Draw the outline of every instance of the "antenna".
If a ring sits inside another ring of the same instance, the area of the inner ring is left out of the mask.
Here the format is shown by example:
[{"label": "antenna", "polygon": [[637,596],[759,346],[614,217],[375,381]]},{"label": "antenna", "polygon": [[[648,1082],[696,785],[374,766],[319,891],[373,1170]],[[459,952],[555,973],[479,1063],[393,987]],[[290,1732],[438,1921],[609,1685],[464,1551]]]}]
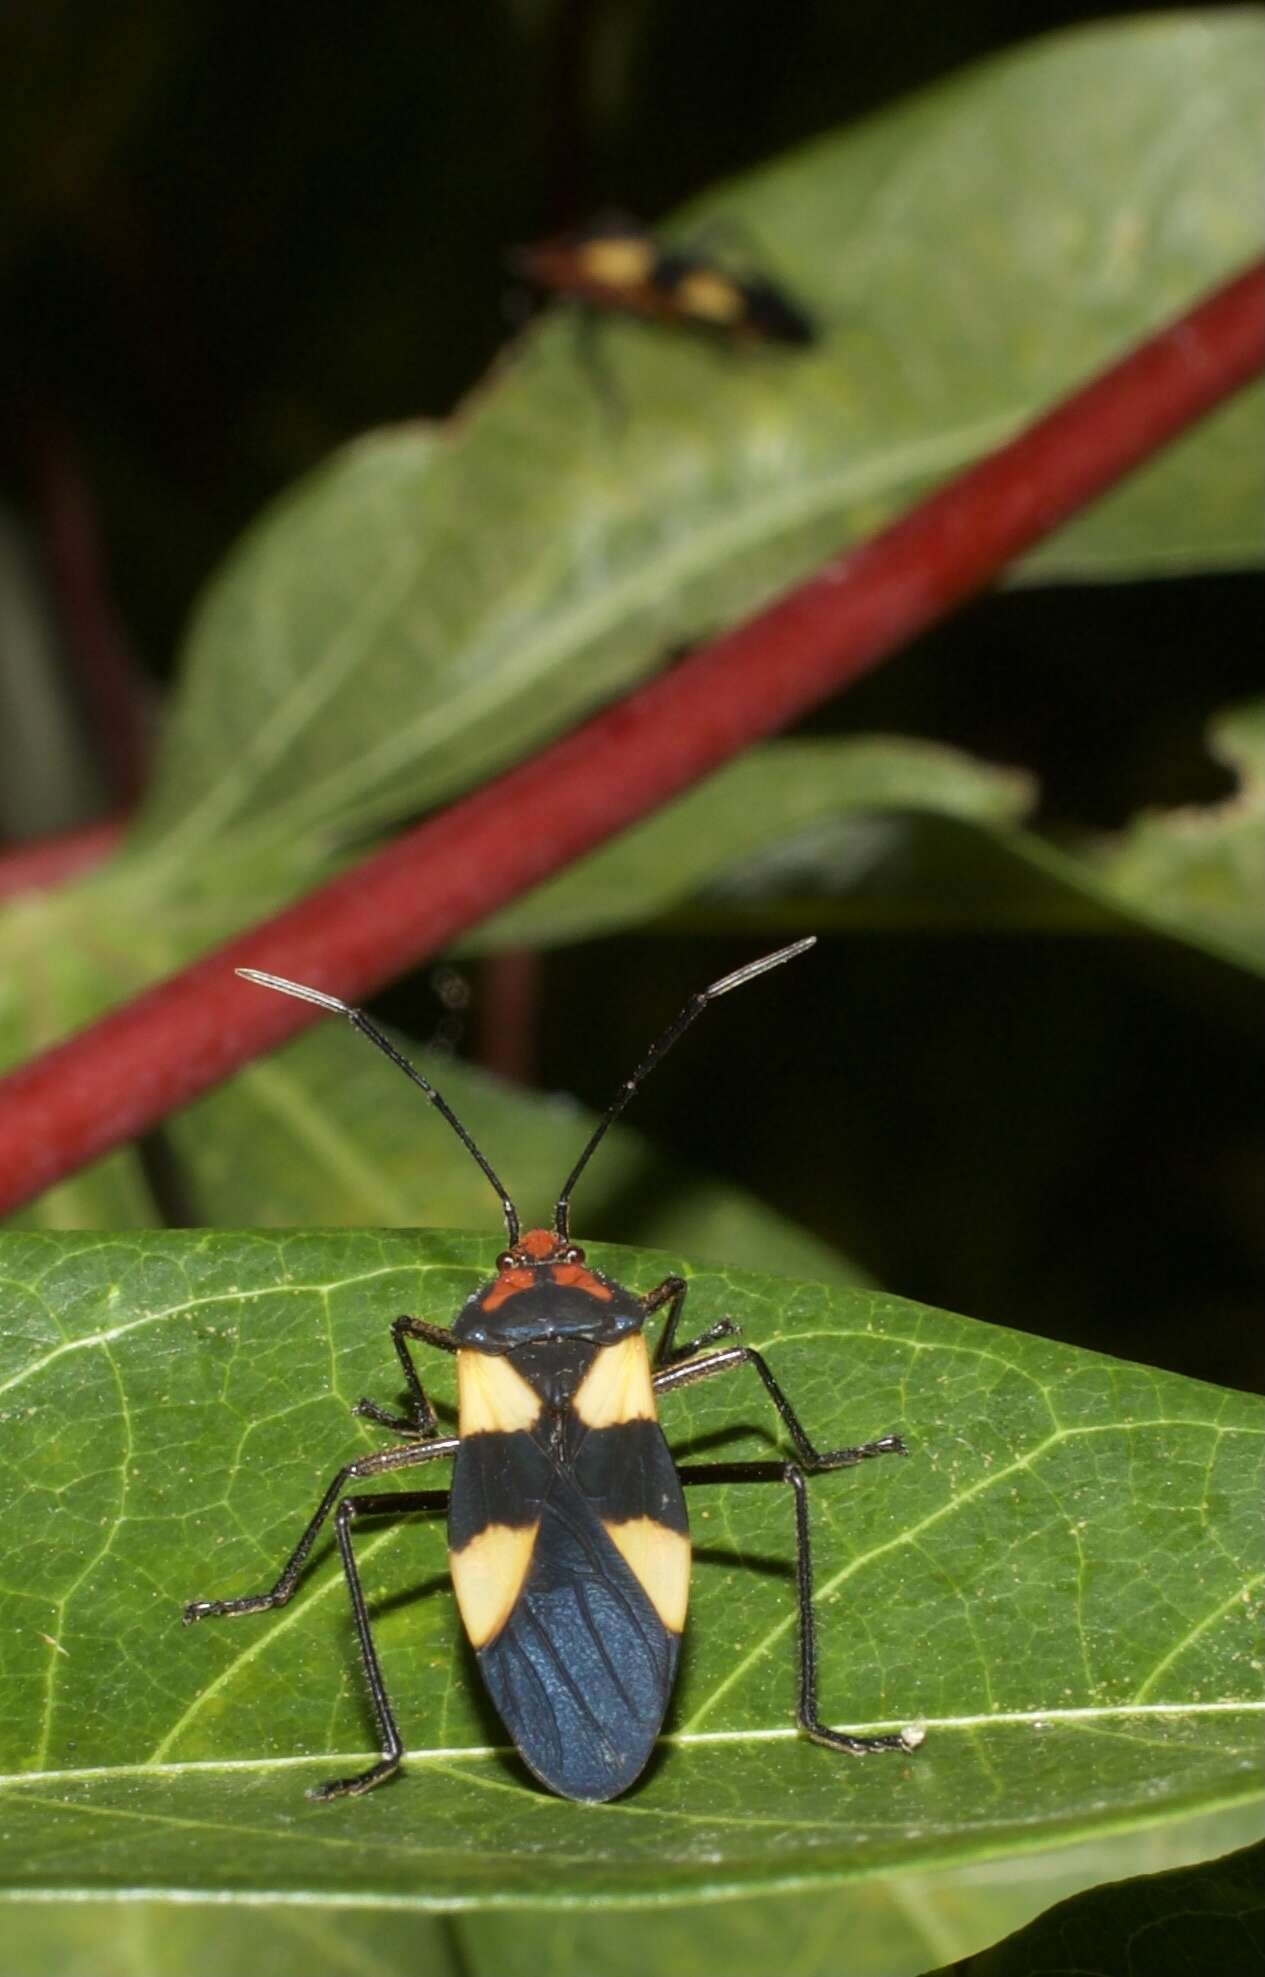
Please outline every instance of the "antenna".
[{"label": "antenna", "polygon": [[505,1218],[509,1247],[516,1245],[519,1234],[519,1218],[513,1202],[496,1174],[467,1131],[435,1087],[399,1052],[362,1010],[348,1005],[332,995],[265,972],[249,968],[238,968],[234,971],[244,979],[344,1016],[418,1086],[452,1128],[488,1179],[498,1197]]},{"label": "antenna", "polygon": [[695,994],[653,1046],[633,1075],[620,1086],[612,1102],[599,1122],[567,1180],[556,1205],[555,1226],[558,1237],[565,1242],[569,1237],[570,1200],[576,1183],[608,1130],[653,1068],[711,1002],[782,964],[799,956],[815,945],[816,937],[810,936],[747,964]]}]

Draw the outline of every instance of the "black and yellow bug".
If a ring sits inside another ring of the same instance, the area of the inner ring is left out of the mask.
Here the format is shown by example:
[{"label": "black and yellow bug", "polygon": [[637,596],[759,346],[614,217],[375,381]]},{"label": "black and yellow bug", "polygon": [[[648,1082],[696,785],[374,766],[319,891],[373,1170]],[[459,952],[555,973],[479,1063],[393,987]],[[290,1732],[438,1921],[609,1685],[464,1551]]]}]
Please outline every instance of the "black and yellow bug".
[{"label": "black and yellow bug", "polygon": [[512,261],[517,270],[540,287],[576,299],[597,310],[628,313],[713,334],[731,343],[764,343],[806,347],[818,340],[815,324],[801,305],[760,272],[738,272],[702,250],[664,245],[637,223],[621,216],[594,223],[591,227],[516,250]]},{"label": "black and yellow bug", "polygon": [[[493,1279],[474,1290],[450,1329],[409,1316],[396,1318],[391,1332],[410,1398],[402,1417],[363,1399],[354,1411],[408,1440],[346,1464],[335,1476],[270,1592],[188,1605],[184,1621],[257,1612],[288,1603],[322,1524],[331,1510],[380,1739],[381,1759],[360,1774],[327,1782],[310,1795],[323,1800],[366,1791],[397,1771],[404,1752],[379,1665],[350,1536],[358,1518],[447,1512],[450,1573],[461,1617],[495,1706],[528,1768],[553,1791],[576,1800],[600,1803],[627,1790],[643,1770],[661,1728],[673,1686],[688,1603],[691,1553],[683,1487],[712,1483],[781,1482],[793,1490],[796,1520],[799,1639],[798,1723],[811,1739],[845,1751],[913,1750],[923,1738],[914,1726],[880,1736],[852,1736],[826,1728],[817,1714],[815,1632],[805,1472],[840,1468],[905,1448],[897,1436],[822,1453],[811,1442],[761,1354],[746,1345],[713,1346],[737,1328],[725,1318],[685,1344],[675,1341],[687,1285],[673,1276],[639,1296],[591,1267],[569,1233],[571,1192],[603,1136],[653,1066],[711,1001],[813,946],[809,938],[748,964],[694,995],[616,1096],[583,1150],[557,1201],[553,1228],[521,1231],[517,1210],[491,1167],[438,1092],[359,1011],[322,992],[251,970],[238,971],[251,980],[343,1014],[419,1085],[478,1162],[501,1201],[509,1238]],[[658,1396],[747,1364],[758,1373],[794,1445],[795,1460],[676,1465],[657,1420]],[[459,1434],[444,1436],[408,1349],[410,1339],[456,1355]],[[344,1495],[347,1484],[448,1457],[454,1460],[451,1490]],[[644,1337],[647,1320],[664,1310],[667,1317],[652,1360]]]}]

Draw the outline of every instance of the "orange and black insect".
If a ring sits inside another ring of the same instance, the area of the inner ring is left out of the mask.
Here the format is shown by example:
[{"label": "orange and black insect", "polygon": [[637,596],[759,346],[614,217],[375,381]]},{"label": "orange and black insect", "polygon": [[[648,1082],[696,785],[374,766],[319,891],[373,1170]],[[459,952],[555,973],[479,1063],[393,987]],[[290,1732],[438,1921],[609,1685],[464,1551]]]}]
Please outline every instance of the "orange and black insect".
[{"label": "orange and black insect", "polygon": [[[336,1474],[270,1591],[186,1606],[184,1622],[269,1610],[289,1602],[319,1531],[331,1511],[380,1740],[380,1759],[357,1775],[331,1780],[310,1795],[323,1800],[365,1792],[397,1772],[404,1750],[379,1664],[351,1543],[359,1519],[447,1513],[450,1569],[459,1610],[494,1704],[527,1766],[549,1789],[574,1800],[601,1803],[627,1790],[643,1770],[660,1730],[673,1686],[687,1610],[691,1556],[684,1490],[707,1484],[780,1483],[792,1490],[796,1521],[799,1640],[798,1724],[814,1741],[842,1751],[913,1750],[923,1737],[914,1726],[879,1736],[855,1736],[829,1729],[818,1718],[811,1556],[805,1475],[905,1450],[898,1436],[827,1452],[815,1448],[762,1355],[752,1347],[716,1344],[737,1329],[725,1318],[684,1344],[676,1341],[687,1285],[672,1275],[640,1295],[591,1268],[569,1231],[571,1193],[604,1134],[651,1069],[710,1002],[807,950],[810,938],[752,962],[694,995],[619,1092],[582,1151],[557,1201],[553,1228],[522,1231],[515,1206],[491,1167],[435,1088],[397,1052],[364,1013],[316,990],[248,969],[246,978],[343,1014],[419,1085],[475,1159],[498,1195],[508,1234],[494,1277],[473,1291],[449,1329],[412,1316],[397,1317],[391,1330],[410,1401],[401,1416],[363,1399],[354,1411],[404,1440],[347,1464]],[[795,1450],[793,1460],[675,1464],[656,1416],[660,1396],[746,1366],[763,1382]],[[443,1435],[408,1348],[412,1340],[456,1356],[459,1434]],[[348,1485],[449,1457],[454,1462],[451,1489],[345,1495]],[[645,1325],[659,1313],[667,1314],[653,1356],[646,1345]]]},{"label": "orange and black insect", "polygon": [[518,250],[513,258],[516,269],[542,288],[576,299],[597,310],[629,313],[706,332],[735,343],[768,343],[804,347],[816,342],[816,327],[801,305],[761,273],[738,273],[704,252],[663,244],[635,222],[619,218]]}]

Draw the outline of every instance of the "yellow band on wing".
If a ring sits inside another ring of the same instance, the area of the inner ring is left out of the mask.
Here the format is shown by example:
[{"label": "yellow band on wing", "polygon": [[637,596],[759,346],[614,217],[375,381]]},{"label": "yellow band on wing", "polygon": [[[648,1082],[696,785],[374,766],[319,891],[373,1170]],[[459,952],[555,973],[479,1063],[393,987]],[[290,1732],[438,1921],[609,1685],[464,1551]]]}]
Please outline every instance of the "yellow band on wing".
[{"label": "yellow band on wing", "polygon": [[614,1345],[601,1349],[574,1396],[573,1406],[581,1421],[589,1428],[611,1427],[637,1418],[656,1419],[651,1372],[644,1337],[637,1332]]},{"label": "yellow band on wing", "polygon": [[458,1551],[449,1552],[450,1571],[462,1620],[472,1645],[477,1649],[487,1644],[503,1627],[519,1596],[528,1571],[539,1527],[539,1523],[521,1526],[489,1525]]},{"label": "yellow band on wing", "polygon": [[690,1538],[646,1517],[640,1517],[622,1522],[604,1522],[605,1532],[622,1555],[650,1600],[665,1627],[678,1634],[683,1630],[688,1603],[691,1561]]},{"label": "yellow band on wing", "polygon": [[466,1349],[458,1352],[459,1433],[462,1437],[479,1433],[510,1433],[531,1429],[540,1415],[541,1407],[539,1396],[504,1357]]}]

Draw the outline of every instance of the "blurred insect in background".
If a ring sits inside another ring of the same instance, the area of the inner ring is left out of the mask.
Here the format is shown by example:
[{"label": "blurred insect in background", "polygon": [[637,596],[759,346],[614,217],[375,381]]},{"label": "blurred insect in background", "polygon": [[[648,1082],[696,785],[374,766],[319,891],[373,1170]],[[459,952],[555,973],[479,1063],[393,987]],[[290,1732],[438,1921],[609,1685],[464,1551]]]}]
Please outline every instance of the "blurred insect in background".
[{"label": "blurred insect in background", "polygon": [[707,333],[728,342],[808,347],[818,339],[814,322],[798,301],[760,271],[740,271],[702,249],[663,244],[638,223],[621,215],[596,220],[589,227],[516,250],[510,264],[540,288],[579,301],[595,312],[630,314]]}]

